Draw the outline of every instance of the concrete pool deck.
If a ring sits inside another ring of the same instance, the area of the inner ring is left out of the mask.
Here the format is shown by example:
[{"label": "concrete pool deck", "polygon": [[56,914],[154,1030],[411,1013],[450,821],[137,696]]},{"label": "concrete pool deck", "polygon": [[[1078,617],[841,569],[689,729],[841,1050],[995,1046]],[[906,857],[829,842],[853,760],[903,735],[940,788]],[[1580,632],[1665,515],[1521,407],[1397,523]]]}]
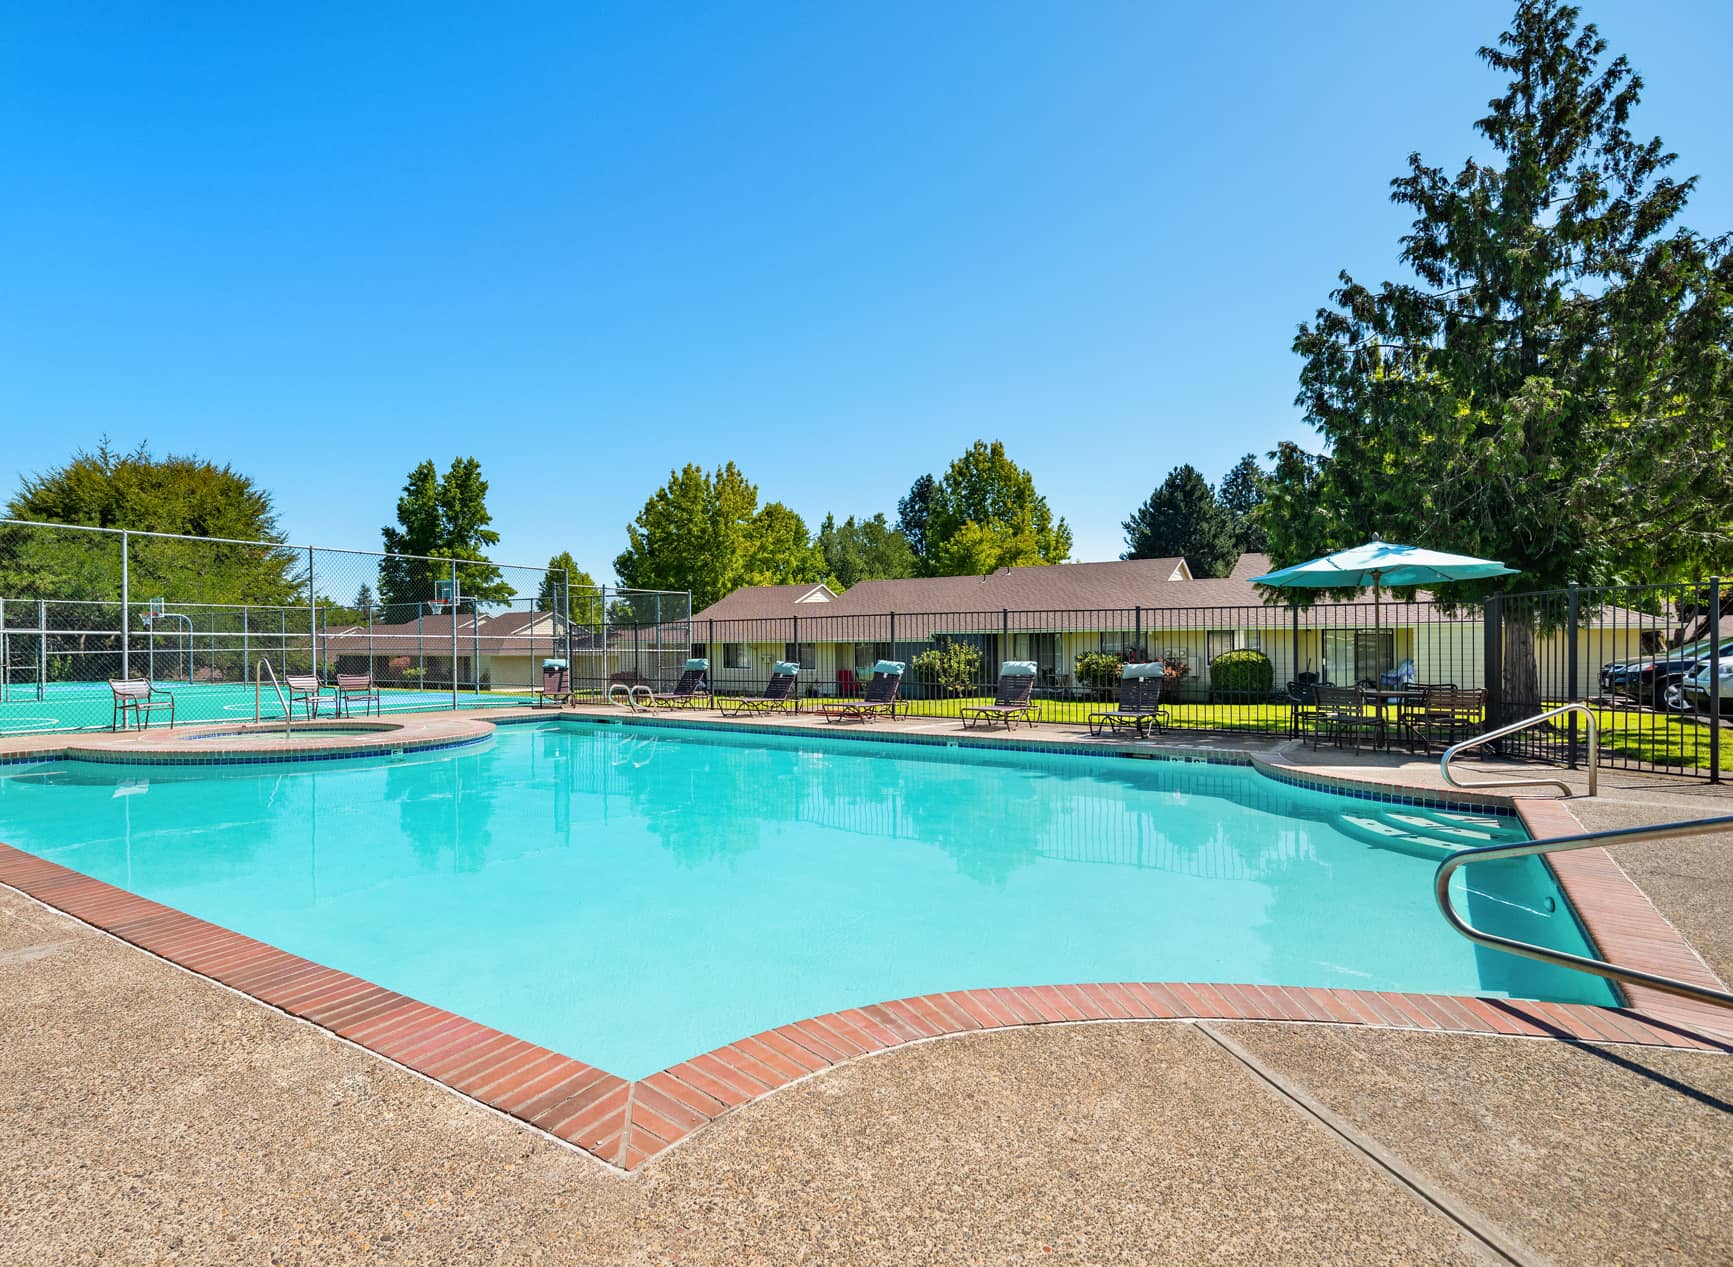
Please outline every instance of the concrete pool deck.
[{"label": "concrete pool deck", "polygon": [[[1733,1194],[1733,1062],[1713,1052],[1406,1031],[1359,1025],[1098,1021],[979,1032],[844,1063],[738,1108],[625,1178],[317,1030],[135,951],[20,897],[0,891],[0,1042],[9,1154],[27,1159],[0,1188],[0,1262],[264,1260],[289,1261],[798,1261],[970,1260],[1173,1261],[1484,1261],[1484,1245],[1366,1156],[1369,1143],[1538,1262],[1718,1261]],[[1724,912],[1733,881],[1725,840],[1709,837],[1622,850],[1667,914],[1725,975]],[[1603,775],[1603,797],[1573,804],[1591,826],[1728,812],[1733,802],[1707,788]],[[1436,785],[1436,764],[1324,754],[1269,745],[1270,758],[1419,788]],[[1214,1031],[1349,1128],[1338,1134],[1205,1032]],[[956,723],[921,718],[905,725],[958,733]],[[1073,728],[1042,726],[1033,734],[1050,742]],[[1631,1184],[1610,1216],[1607,1192]]]}]

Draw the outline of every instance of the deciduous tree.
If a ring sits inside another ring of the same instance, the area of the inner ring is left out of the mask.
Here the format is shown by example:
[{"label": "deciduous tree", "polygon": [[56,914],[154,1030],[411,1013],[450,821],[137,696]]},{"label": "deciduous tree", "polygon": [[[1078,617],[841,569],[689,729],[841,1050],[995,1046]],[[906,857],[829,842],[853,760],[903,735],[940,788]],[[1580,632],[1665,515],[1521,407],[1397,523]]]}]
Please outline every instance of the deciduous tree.
[{"label": "deciduous tree", "polygon": [[844,590],[862,580],[877,579],[899,579],[916,575],[917,560],[905,534],[890,525],[883,513],[857,521],[852,515],[839,527],[831,514],[827,515],[815,542],[823,557],[826,571]]},{"label": "deciduous tree", "polygon": [[379,587],[382,600],[390,608],[411,610],[437,596],[439,583],[452,580],[451,560],[458,560],[456,578],[462,603],[470,605],[506,602],[514,596],[514,587],[504,579],[500,569],[487,560],[485,551],[499,542],[499,534],[490,528],[491,517],[486,507],[488,484],[475,457],[455,458],[442,478],[431,460],[424,460],[411,470],[396,508],[397,525],[381,529],[385,547],[390,556],[380,566]]},{"label": "deciduous tree", "polygon": [[712,604],[741,584],[753,518],[757,510],[757,490],[731,461],[711,474],[693,463],[671,473],[667,483],[653,493],[628,529],[628,548],[615,559],[615,572],[623,584],[642,588],[690,591],[694,612]]},{"label": "deciduous tree", "polygon": [[1001,441],[979,441],[951,464],[932,492],[925,531],[926,569],[932,575],[985,574],[1001,567],[1061,563],[1069,556],[1072,537],[1064,518],[1055,520],[1046,499],[1037,492],[1032,475],[1010,459]]},{"label": "deciduous tree", "polygon": [[563,551],[550,558],[538,589],[536,604],[538,610],[552,611],[557,609],[561,593],[565,595],[568,619],[574,624],[585,628],[599,625],[603,606],[601,596],[593,577],[579,566],[570,551]]},{"label": "deciduous tree", "polygon": [[[269,492],[241,473],[194,456],[154,457],[144,445],[122,454],[104,440],[95,452],[77,451],[66,464],[24,479],[5,509],[10,517],[48,523],[73,524],[229,540],[189,542],[143,536],[132,538],[128,562],[134,598],[164,595],[179,603],[281,604],[305,599],[302,555],[288,550],[233,542],[280,542],[281,534]],[[0,526],[0,595],[114,601],[120,594],[119,536]]]}]

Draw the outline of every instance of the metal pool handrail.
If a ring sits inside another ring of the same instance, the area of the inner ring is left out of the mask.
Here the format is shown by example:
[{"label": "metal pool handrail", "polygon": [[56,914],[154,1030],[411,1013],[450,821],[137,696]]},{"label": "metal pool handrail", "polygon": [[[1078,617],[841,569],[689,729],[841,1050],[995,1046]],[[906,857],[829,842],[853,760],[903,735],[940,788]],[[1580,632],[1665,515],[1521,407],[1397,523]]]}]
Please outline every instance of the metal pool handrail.
[{"label": "metal pool handrail", "polygon": [[263,676],[269,676],[283,711],[285,736],[291,732],[292,713],[287,699],[268,660],[262,657],[255,673],[255,724],[261,720],[261,693]]},{"label": "metal pool handrail", "polygon": [[1587,719],[1588,773],[1588,796],[1598,794],[1598,721],[1592,709],[1580,702],[1571,702],[1460,742],[1448,748],[1440,758],[1440,772],[1446,783],[1459,788],[1476,790],[1533,786],[1552,786],[1571,796],[1575,789],[1560,780],[1547,778],[1486,781],[1471,783],[1462,782],[1451,773],[1450,764],[1458,754],[1537,726],[1568,713],[1579,712]]},{"label": "metal pool handrail", "polygon": [[1572,954],[1482,931],[1469,924],[1454,908],[1449,889],[1451,877],[1458,868],[1474,863],[1499,860],[1733,830],[1733,814],[1700,820],[1594,832],[1553,839],[1471,847],[1460,850],[1440,864],[1435,877],[1435,897],[1443,915],[1456,931],[1475,943],[1553,965],[1597,975],[1617,982],[1644,986],[1716,1006],[1733,1008],[1733,993],[1619,965],[1600,959]]}]

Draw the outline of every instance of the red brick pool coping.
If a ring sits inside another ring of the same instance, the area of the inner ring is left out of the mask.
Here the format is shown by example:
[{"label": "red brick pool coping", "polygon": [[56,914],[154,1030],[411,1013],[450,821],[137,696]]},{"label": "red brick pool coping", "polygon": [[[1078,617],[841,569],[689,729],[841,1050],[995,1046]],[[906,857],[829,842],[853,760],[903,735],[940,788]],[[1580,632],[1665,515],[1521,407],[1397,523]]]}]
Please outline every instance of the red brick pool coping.
[{"label": "red brick pool coping", "polygon": [[[645,1079],[630,1081],[344,972],[321,965],[0,843],[0,883],[171,962],[315,1025],[584,1150],[602,1162],[630,1171],[726,1113],[826,1068],[909,1043],[1014,1026],[1101,1021],[1248,1020],[1354,1025],[1733,1052],[1733,1016],[1650,989],[1627,988],[1630,1007],[1613,1008],[1528,1001],[1335,989],[1168,982],[1108,983],[954,991],[853,1008],[780,1026],[680,1062]],[[1716,987],[1719,980],[1603,849],[1555,855],[1548,862],[1601,954],[1616,961]],[[1514,804],[1537,840],[1581,832],[1565,804],[1525,797]],[[1398,789],[1336,775],[1319,782]]]}]

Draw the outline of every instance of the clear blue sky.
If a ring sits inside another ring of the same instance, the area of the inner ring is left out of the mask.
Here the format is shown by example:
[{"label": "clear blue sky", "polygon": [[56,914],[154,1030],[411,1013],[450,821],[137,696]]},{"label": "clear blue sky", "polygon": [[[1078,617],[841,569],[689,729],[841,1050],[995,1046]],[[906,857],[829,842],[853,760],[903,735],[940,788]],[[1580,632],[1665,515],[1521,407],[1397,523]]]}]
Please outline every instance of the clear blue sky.
[{"label": "clear blue sky", "polygon": [[[0,261],[0,483],[101,438],[228,461],[270,486],[294,540],[374,547],[410,465],[472,452],[484,463],[504,561],[537,562],[566,547],[601,577],[624,542],[624,526],[673,464],[730,460],[816,527],[825,512],[871,514],[979,437],[1002,437],[1075,530],[1079,558],[1114,557],[1124,516],[1181,460],[1217,479],[1242,453],[1309,436],[1296,411],[1292,335],[1346,267],[1370,281],[1390,274],[1403,219],[1386,194],[1411,149],[1453,167],[1476,147],[1470,124],[1499,85],[1473,54],[1505,26],[1508,3],[1197,6],[986,2],[979,4],[13,4],[0,25]],[[1589,2],[1584,10],[1648,81],[1637,131],[1661,134],[1703,182],[1687,221],[1706,233],[1733,229],[1733,146],[1728,145],[1733,4]]]}]

